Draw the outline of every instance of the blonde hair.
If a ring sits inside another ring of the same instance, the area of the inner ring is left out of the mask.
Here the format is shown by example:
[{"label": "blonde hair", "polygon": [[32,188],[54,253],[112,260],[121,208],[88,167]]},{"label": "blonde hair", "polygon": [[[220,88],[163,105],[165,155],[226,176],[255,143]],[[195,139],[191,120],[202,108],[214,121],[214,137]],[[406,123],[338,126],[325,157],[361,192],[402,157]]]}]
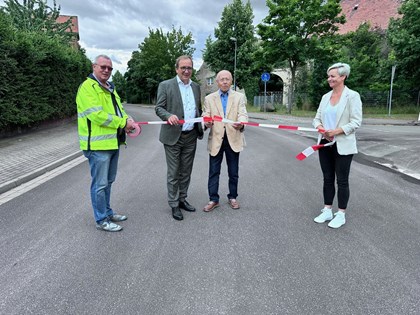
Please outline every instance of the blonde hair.
[{"label": "blonde hair", "polygon": [[327,73],[328,74],[330,70],[335,69],[337,69],[339,75],[341,76],[345,75],[347,79],[348,78],[350,74],[350,67],[348,64],[344,63],[335,63],[328,68]]}]

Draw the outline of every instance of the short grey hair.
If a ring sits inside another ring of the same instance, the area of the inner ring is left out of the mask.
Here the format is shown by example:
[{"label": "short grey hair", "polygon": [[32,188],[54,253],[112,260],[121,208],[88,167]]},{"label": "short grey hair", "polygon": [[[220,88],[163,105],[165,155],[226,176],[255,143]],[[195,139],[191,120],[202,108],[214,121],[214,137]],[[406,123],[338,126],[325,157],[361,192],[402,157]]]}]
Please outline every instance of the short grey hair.
[{"label": "short grey hair", "polygon": [[350,67],[348,64],[344,63],[335,63],[328,68],[327,73],[328,74],[330,70],[335,69],[337,69],[339,75],[341,76],[345,75],[347,79],[348,78],[350,74]]},{"label": "short grey hair", "polygon": [[111,61],[112,62],[111,58],[109,56],[102,54],[97,56],[96,56],[94,60],[94,64],[98,64],[97,63],[100,58],[103,58]]},{"label": "short grey hair", "polygon": [[226,70],[222,70],[218,72],[216,76],[216,81],[218,81],[220,77],[220,75],[224,72],[225,72],[230,76],[230,80],[232,80],[232,75],[230,71]]},{"label": "short grey hair", "polygon": [[187,55],[182,55],[180,56],[176,59],[175,66],[178,69],[179,64],[180,60],[184,60],[189,59],[191,62],[193,66],[193,61],[191,56]]}]

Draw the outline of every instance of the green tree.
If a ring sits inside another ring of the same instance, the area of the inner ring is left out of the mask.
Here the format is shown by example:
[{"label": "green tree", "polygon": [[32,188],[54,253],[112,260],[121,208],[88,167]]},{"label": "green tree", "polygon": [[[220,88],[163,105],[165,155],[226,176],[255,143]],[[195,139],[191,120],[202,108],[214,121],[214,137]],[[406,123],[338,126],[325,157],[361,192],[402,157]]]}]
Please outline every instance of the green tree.
[{"label": "green tree", "polygon": [[62,23],[57,22],[57,18],[60,16],[61,7],[57,5],[55,0],[53,0],[53,7],[48,6],[46,0],[24,0],[22,5],[18,0],[6,0],[4,5],[1,9],[11,17],[12,24],[18,29],[23,31],[40,32],[46,33],[47,35],[61,39],[64,43],[69,43],[71,38],[76,35],[71,32],[72,21],[70,19]]},{"label": "green tree", "polygon": [[329,66],[338,61],[342,59],[338,57],[338,51],[331,48],[331,54],[325,54],[324,58],[320,57],[313,60],[310,73],[308,78],[309,82],[308,93],[309,102],[311,106],[311,109],[316,110],[318,106],[322,96],[324,94],[330,90],[330,88],[327,82],[327,74],[326,72]]},{"label": "green tree", "polygon": [[[203,59],[213,72],[217,72],[224,69],[228,70],[235,76],[237,86],[250,90],[255,90],[258,86],[258,77],[255,81],[255,75],[253,72],[255,68],[253,51],[256,51],[258,46],[254,34],[253,17],[254,19],[253,11],[249,0],[245,3],[240,0],[233,0],[233,2],[225,7],[222,13],[221,19],[214,31],[215,41],[212,41],[211,36],[207,39],[203,56]],[[234,70],[235,64],[235,43],[236,45],[236,74]]]},{"label": "green tree", "polygon": [[116,87],[117,92],[122,100],[124,101],[127,100],[126,93],[126,81],[123,75],[117,70],[113,75],[112,78],[112,80]]},{"label": "green tree", "polygon": [[346,82],[347,85],[361,93],[376,91],[387,91],[389,88],[389,77],[388,62],[390,50],[389,45],[387,44],[385,31],[379,28],[371,28],[370,23],[364,23],[359,26],[357,30],[343,35],[337,35],[320,40],[326,52],[324,55],[316,57],[309,64],[311,65],[308,77],[304,77],[305,73],[300,69],[297,78],[297,83],[296,87],[299,93],[305,93],[313,109],[317,107],[322,95],[330,89],[326,80],[326,71],[329,66],[337,62],[347,62],[351,67],[351,74],[349,78]]},{"label": "green tree", "polygon": [[[342,49],[340,59],[348,63],[351,67],[351,75],[346,83],[354,89],[360,92],[381,88],[379,82],[384,81],[381,77],[381,63],[388,58],[389,50],[387,43],[385,31],[379,28],[372,28],[368,22],[360,25],[356,31],[348,33],[342,36],[340,41]],[[386,85],[385,89],[390,88]]]},{"label": "green tree", "polygon": [[391,19],[388,31],[388,37],[395,54],[395,62],[397,66],[397,70],[400,74],[399,77],[404,79],[404,86],[411,88],[418,88],[420,80],[420,21],[420,0],[405,0],[402,4],[398,12],[404,16],[398,19]]},{"label": "green tree", "polygon": [[158,86],[160,82],[175,76],[175,66],[176,58],[182,55],[187,55],[192,56],[195,50],[192,46],[194,43],[191,33],[183,34],[181,28],[177,30],[173,27],[171,31],[165,34],[161,29],[153,30],[149,28],[149,34],[139,46],[139,50],[132,53],[132,56],[128,63],[128,70],[125,75],[127,83],[127,101],[131,103],[153,103],[156,96]]},{"label": "green tree", "polygon": [[290,113],[293,104],[296,72],[299,67],[308,61],[325,53],[325,49],[321,44],[320,38],[333,35],[338,29],[338,24],[346,22],[344,15],[338,16],[341,11],[340,0],[267,0],[267,5],[269,9],[268,15],[258,27],[258,33],[262,38],[264,48],[269,59],[273,64],[287,60],[291,73],[291,87],[288,99],[288,112]]}]

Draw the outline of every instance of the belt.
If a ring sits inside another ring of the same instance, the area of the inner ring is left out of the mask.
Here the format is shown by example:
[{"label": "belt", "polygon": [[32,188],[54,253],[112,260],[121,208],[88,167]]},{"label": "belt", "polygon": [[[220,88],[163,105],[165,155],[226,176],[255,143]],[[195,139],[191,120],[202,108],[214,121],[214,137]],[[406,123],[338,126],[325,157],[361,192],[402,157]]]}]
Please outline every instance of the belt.
[{"label": "belt", "polygon": [[193,129],[189,130],[180,132],[185,135],[185,134],[189,134],[191,132],[195,130]]}]

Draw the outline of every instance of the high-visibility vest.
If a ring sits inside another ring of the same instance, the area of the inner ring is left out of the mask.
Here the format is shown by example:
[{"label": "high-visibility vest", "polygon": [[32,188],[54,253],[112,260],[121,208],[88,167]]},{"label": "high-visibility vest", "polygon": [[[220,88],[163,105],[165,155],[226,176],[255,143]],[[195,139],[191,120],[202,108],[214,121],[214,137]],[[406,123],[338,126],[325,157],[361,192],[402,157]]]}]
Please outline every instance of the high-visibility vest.
[{"label": "high-visibility vest", "polygon": [[[95,79],[88,77],[79,87],[76,99],[78,118],[78,129],[80,148],[82,150],[107,150],[118,149],[120,144],[118,138],[118,132],[124,132],[123,128],[126,126],[126,121],[128,117],[123,108],[120,98],[115,90],[113,94],[109,91],[101,86]],[[112,98],[115,97],[115,102],[122,117],[117,114]]]}]

